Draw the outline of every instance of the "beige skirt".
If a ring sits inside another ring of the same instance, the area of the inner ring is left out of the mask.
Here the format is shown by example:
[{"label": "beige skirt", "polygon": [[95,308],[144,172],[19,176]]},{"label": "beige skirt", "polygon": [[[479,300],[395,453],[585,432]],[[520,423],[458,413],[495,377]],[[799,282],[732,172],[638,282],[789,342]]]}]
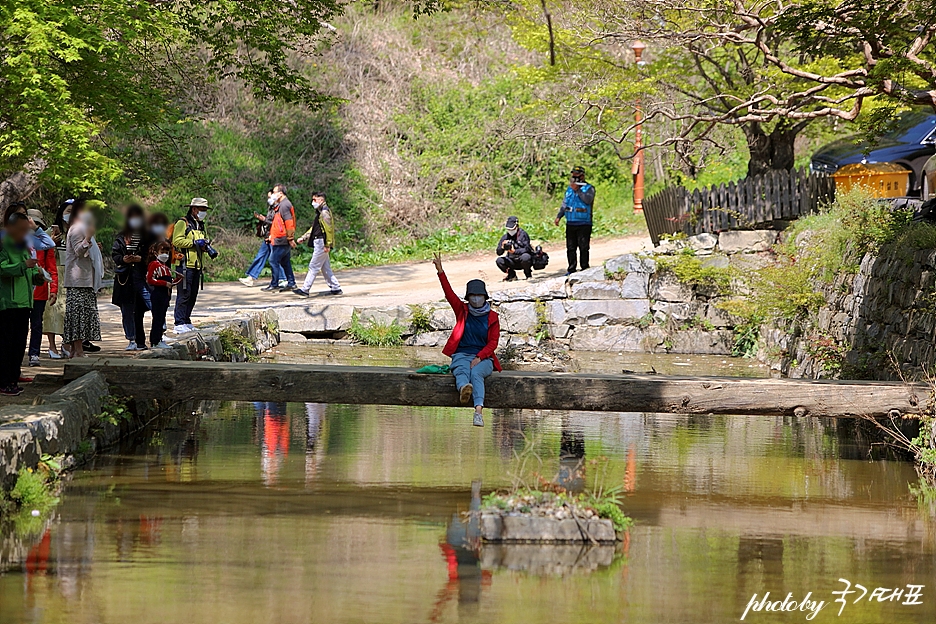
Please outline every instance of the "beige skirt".
[{"label": "beige skirt", "polygon": [[[56,303],[53,305],[46,305],[43,316],[43,332],[53,334],[64,335],[64,323],[66,300],[66,289],[60,286],[58,290]],[[58,266],[58,275],[64,276],[64,266]]]}]

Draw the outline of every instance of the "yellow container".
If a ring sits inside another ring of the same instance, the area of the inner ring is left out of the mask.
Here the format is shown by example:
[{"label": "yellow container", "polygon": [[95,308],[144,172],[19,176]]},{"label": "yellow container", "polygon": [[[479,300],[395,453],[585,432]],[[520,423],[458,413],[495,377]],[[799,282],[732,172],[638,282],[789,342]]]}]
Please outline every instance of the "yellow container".
[{"label": "yellow container", "polygon": [[842,166],[832,176],[836,184],[836,191],[846,192],[852,188],[860,186],[867,190],[873,197],[882,198],[899,197],[906,196],[908,190],[910,171],[894,163],[855,163]]}]

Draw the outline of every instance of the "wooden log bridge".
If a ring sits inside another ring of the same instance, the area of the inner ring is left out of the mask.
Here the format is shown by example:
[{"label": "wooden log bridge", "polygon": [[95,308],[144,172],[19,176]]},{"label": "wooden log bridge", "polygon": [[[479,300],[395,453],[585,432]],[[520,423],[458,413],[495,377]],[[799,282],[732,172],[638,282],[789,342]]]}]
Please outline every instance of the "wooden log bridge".
[{"label": "wooden log bridge", "polygon": [[[917,414],[930,403],[931,390],[927,385],[864,381],[841,381],[758,378],[690,377],[651,375],[504,371],[489,378],[486,387],[486,406],[494,408],[705,414],[848,417]],[[163,361],[100,358],[68,361],[64,369],[67,382],[91,371],[99,371],[117,392],[140,399],[226,400],[457,407],[458,399],[451,375],[418,374],[412,369],[387,367]]]}]

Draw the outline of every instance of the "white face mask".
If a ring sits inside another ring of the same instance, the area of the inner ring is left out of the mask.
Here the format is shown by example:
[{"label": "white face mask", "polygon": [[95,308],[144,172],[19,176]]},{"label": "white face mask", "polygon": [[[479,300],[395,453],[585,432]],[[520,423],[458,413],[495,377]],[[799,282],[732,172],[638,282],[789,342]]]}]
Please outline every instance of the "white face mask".
[{"label": "white face mask", "polygon": [[268,197],[268,204],[269,206],[273,206],[275,203],[275,197],[271,195],[272,196]]},{"label": "white face mask", "polygon": [[151,227],[151,233],[155,236],[162,237],[166,234],[167,228],[165,225],[160,224],[156,224]]},{"label": "white face mask", "polygon": [[322,204],[323,203],[319,202],[313,201],[312,204],[313,208],[318,209]]},{"label": "white face mask", "polygon": [[71,213],[65,213],[62,215],[62,219],[63,223],[69,223],[71,217]]},{"label": "white face mask", "polygon": [[514,228],[509,228],[506,230],[508,234],[512,236],[516,234],[518,230],[518,227],[512,227]]},{"label": "white face mask", "polygon": [[209,212],[205,211],[200,211],[198,212],[197,213],[197,217],[199,221],[204,221],[207,217]]},{"label": "white face mask", "polygon": [[165,263],[169,260],[169,255],[165,253],[157,254],[157,258],[160,262]]},{"label": "white face mask", "polygon": [[131,217],[128,221],[128,226],[132,229],[136,230],[142,228],[144,224],[144,221],[142,217]]},{"label": "white face mask", "polygon": [[480,308],[484,306],[486,299],[483,295],[469,295],[468,300],[469,304],[474,308]]}]

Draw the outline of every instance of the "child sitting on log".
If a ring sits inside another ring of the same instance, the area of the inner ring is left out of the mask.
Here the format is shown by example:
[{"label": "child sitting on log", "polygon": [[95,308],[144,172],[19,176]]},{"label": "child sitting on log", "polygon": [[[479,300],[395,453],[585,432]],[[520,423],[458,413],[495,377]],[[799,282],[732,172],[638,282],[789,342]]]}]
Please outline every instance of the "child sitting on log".
[{"label": "child sitting on log", "polygon": [[466,286],[465,302],[455,294],[443,270],[440,254],[434,254],[433,260],[446,299],[455,313],[456,321],[454,328],[442,352],[452,358],[451,367],[459,394],[460,402],[465,405],[472,401],[475,408],[473,426],[483,427],[484,383],[494,370],[502,370],[495,353],[498,344],[500,331],[498,314],[492,310],[485,284],[481,279],[470,280]]}]

